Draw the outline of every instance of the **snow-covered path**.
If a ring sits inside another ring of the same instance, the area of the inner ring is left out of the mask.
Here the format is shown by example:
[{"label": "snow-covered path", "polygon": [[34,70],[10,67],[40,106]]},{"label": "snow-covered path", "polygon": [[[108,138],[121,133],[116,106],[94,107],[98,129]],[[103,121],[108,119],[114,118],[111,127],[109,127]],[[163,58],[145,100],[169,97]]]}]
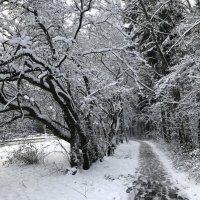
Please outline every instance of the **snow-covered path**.
[{"label": "snow-covered path", "polygon": [[200,200],[200,185],[189,179],[188,174],[183,172],[177,171],[173,166],[172,162],[166,155],[163,151],[158,148],[155,143],[147,141],[137,141],[140,143],[139,156],[139,161],[138,174],[137,179],[133,182],[133,186],[127,190],[131,191],[130,200],[176,200]]},{"label": "snow-covered path", "polygon": [[162,150],[159,149],[161,148],[157,148],[155,144],[151,142],[145,142],[151,146],[153,151],[157,156],[160,161],[164,167],[165,170],[169,177],[172,184],[178,188],[179,188],[179,194],[180,192],[183,196],[187,196],[189,200],[200,200],[200,183],[194,182],[196,181],[190,178],[188,173],[184,172],[178,171],[174,168],[171,160],[166,156],[167,152],[166,153]]},{"label": "snow-covered path", "polygon": [[140,164],[139,167],[139,174],[138,178],[134,183],[134,188],[133,186],[134,192],[134,200],[168,200],[175,199],[184,200],[188,200],[188,198],[187,198],[181,194],[180,195],[179,189],[172,184],[171,178],[168,174],[159,158],[150,145],[144,142],[139,142],[141,143],[140,148],[139,160]]}]

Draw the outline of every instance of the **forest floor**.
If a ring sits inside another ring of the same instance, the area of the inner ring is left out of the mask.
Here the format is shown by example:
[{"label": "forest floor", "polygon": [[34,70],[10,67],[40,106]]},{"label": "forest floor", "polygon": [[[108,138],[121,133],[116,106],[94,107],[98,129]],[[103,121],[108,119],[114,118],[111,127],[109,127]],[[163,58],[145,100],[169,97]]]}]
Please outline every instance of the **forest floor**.
[{"label": "forest floor", "polygon": [[117,149],[114,155],[110,157],[105,157],[102,162],[95,163],[89,171],[80,171],[75,175],[70,174],[69,164],[62,147],[65,147],[68,152],[70,144],[64,143],[60,146],[60,142],[49,140],[51,141],[40,142],[34,145],[45,154],[45,158],[42,163],[35,165],[3,165],[12,151],[18,148],[18,145],[0,147],[0,200],[128,200],[169,200],[173,199],[182,200],[200,200],[200,185],[188,179],[188,174],[175,170],[172,165],[172,161],[166,156],[166,152],[161,151],[153,142],[143,141],[131,141],[127,144],[121,144]]}]

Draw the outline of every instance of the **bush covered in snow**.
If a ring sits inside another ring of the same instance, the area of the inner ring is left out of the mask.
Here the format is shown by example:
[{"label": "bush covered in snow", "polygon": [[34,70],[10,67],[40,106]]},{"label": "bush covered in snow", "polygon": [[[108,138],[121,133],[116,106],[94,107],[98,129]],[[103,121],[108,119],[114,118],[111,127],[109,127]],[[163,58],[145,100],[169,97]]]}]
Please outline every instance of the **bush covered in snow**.
[{"label": "bush covered in snow", "polygon": [[26,165],[37,164],[44,161],[44,159],[45,155],[43,151],[39,151],[37,147],[33,144],[29,143],[28,144],[24,144],[22,145],[17,149],[9,153],[7,157],[7,161],[5,161],[5,164],[11,165],[10,164]]}]

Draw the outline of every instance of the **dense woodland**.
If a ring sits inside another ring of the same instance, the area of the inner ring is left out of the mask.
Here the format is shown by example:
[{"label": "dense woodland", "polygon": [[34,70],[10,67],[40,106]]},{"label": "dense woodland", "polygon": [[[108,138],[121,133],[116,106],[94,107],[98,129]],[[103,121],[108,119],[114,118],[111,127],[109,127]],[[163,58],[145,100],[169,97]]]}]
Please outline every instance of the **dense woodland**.
[{"label": "dense woodland", "polygon": [[[191,151],[199,148],[200,140],[200,67],[200,39],[199,35],[200,21],[200,1],[182,0],[77,0],[70,1],[61,0],[0,0],[0,132],[3,136],[8,130],[27,131],[32,123],[36,123],[44,125],[57,137],[70,143],[71,149],[71,166],[89,169],[92,163],[106,155],[111,155],[116,145],[128,139],[129,135],[149,138],[164,139],[167,143],[171,143],[185,151]],[[14,136],[15,131],[11,131]]]}]

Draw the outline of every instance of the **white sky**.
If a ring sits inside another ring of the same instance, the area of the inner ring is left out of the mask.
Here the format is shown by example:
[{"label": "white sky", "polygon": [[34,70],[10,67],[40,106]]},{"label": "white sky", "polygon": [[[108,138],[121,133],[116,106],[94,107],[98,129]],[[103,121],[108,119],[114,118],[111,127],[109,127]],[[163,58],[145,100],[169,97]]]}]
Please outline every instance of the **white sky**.
[{"label": "white sky", "polygon": [[195,0],[189,0],[192,6],[195,4]]}]

